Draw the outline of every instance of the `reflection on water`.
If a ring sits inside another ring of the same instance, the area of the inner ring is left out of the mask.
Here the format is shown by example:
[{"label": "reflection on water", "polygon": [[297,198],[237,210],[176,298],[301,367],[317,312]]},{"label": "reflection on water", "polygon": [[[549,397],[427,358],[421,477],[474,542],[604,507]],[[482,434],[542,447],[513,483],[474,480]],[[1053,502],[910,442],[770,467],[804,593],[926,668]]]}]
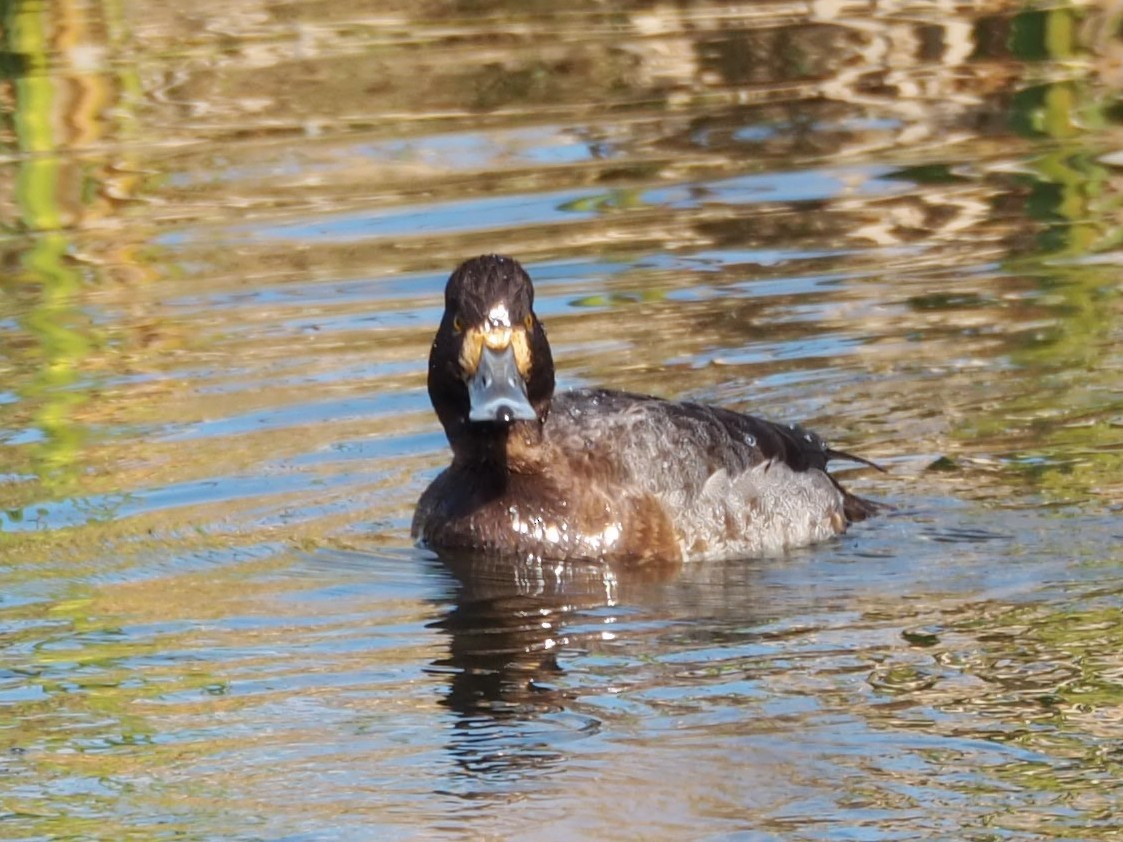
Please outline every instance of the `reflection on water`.
[{"label": "reflection on water", "polygon": [[[1071,658],[1091,656],[1102,668],[1118,661],[1099,632],[1118,626],[1118,575],[1102,586],[1102,566],[1081,570],[1060,547],[1066,538],[1024,537],[1038,516],[964,514],[951,529],[934,524],[951,520],[929,504],[848,534],[830,555],[811,550],[787,558],[689,567],[675,574],[570,566],[506,568],[480,561],[446,560],[454,603],[436,624],[448,637],[448,649],[432,665],[448,682],[443,702],[457,717],[447,745],[464,772],[448,781],[449,792],[475,799],[520,798],[573,810],[588,809],[594,834],[611,835],[629,821],[662,838],[689,835],[700,810],[713,834],[751,829],[800,838],[923,815],[923,827],[935,834],[988,825],[1024,831],[1033,823],[1018,812],[1029,804],[1048,818],[1067,797],[1035,778],[1065,768],[1072,786],[1084,785],[1108,731],[1066,738],[1089,676]],[[1097,790],[1092,800],[1104,811],[1117,795]],[[521,822],[491,818],[483,827],[520,828]],[[1064,836],[1068,820],[1061,818],[1051,831]],[[1026,582],[1026,563],[1042,581]],[[1104,831],[1117,826],[1102,814]]]},{"label": "reflection on water", "polygon": [[614,605],[614,574],[598,565],[568,565],[545,569],[540,563],[514,567],[467,559],[449,563],[458,583],[452,608],[432,626],[448,635],[449,653],[433,663],[434,674],[448,675],[448,691],[443,703],[458,717],[451,735],[450,752],[473,779],[508,781],[517,786],[526,771],[534,772],[564,760],[563,746],[551,737],[579,736],[598,728],[599,721],[567,711],[567,699],[550,682],[564,674],[557,659],[559,649],[581,645],[566,627],[568,618],[581,609],[590,611]]},{"label": "reflection on water", "polygon": [[[1112,838],[1118,835],[1120,673],[1123,417],[1120,263],[1120,11],[1115,4],[808,4],[411,4],[129,3],[14,1],[0,6],[0,769],[0,838],[510,838]],[[892,469],[888,478],[856,470],[844,482],[898,509],[824,546],[773,559],[642,570],[434,558],[408,545],[413,501],[448,457],[424,390],[424,364],[449,270],[485,250],[513,253],[532,271],[564,385],[597,384],[715,402],[810,426]]]}]

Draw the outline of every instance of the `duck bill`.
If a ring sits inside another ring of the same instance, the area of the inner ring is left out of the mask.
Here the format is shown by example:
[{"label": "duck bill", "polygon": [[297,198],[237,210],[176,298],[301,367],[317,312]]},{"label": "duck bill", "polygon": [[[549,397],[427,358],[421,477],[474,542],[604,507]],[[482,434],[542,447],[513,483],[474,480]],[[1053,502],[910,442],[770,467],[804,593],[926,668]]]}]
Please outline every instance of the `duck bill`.
[{"label": "duck bill", "polygon": [[486,346],[482,348],[479,363],[474,374],[468,381],[470,405],[469,420],[473,422],[493,422],[510,423],[516,420],[537,420],[537,414],[527,397],[526,384],[518,369],[513,348],[509,345],[500,351]]}]

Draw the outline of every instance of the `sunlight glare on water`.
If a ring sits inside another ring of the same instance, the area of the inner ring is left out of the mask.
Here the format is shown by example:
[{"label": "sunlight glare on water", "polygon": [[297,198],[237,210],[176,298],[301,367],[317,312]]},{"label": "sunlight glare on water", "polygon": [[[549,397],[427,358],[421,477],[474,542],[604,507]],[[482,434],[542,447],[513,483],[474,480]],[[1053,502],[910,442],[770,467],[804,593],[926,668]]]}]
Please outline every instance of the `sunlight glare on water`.
[{"label": "sunlight glare on water", "polygon": [[[1113,839],[1120,834],[1123,618],[1123,306],[1120,294],[1120,10],[1110,3],[847,3],[543,4],[441,1],[425,4],[81,2],[14,0],[0,8],[0,655],[0,839],[468,839]],[[448,274],[462,259],[491,251],[517,256],[531,273],[563,386],[598,385],[714,403],[809,427],[888,470],[841,466],[846,485],[895,508],[832,542],[776,558],[638,568],[433,557],[408,538],[415,500],[449,457],[425,390],[426,362]]]}]

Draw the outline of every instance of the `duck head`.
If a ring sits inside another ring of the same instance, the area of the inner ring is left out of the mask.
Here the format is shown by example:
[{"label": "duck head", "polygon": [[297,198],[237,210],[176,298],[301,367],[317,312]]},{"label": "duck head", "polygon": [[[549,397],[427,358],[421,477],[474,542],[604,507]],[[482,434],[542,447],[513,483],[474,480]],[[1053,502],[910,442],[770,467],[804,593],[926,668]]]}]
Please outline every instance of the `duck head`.
[{"label": "duck head", "polygon": [[540,425],[546,421],[554,388],[554,368],[545,330],[533,311],[534,292],[529,276],[516,260],[498,255],[486,255],[463,262],[450,276],[445,292],[445,311],[429,357],[428,389],[432,403],[454,449],[465,437],[502,435],[514,424],[532,422]]}]

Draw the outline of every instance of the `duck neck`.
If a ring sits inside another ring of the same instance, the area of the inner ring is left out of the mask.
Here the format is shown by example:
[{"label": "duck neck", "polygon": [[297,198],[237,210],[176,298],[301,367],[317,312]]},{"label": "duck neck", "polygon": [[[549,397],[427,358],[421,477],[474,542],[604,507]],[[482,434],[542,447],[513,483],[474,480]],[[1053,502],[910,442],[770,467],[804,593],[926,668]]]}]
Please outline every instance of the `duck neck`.
[{"label": "duck neck", "polygon": [[511,424],[491,423],[477,423],[468,425],[454,438],[450,437],[455,463],[473,471],[492,472],[504,474],[513,471],[519,472],[524,468],[526,450],[542,439],[542,422],[524,421]]}]

